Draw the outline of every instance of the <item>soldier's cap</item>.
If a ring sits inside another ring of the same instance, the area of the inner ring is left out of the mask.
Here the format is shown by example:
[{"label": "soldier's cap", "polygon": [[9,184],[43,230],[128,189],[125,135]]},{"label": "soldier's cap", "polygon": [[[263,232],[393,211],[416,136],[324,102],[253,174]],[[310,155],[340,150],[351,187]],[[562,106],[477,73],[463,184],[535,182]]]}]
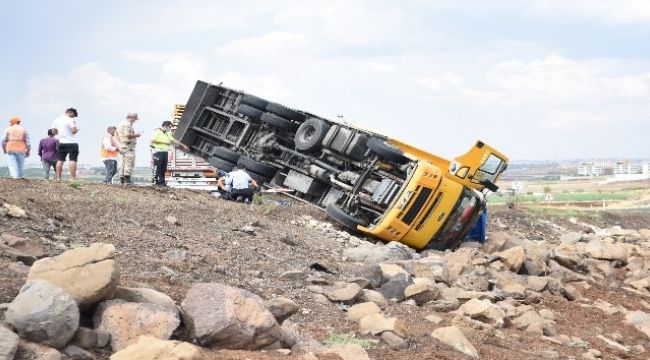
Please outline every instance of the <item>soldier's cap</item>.
[{"label": "soldier's cap", "polygon": [[127,118],[133,118],[138,119],[138,114],[134,112],[131,112],[127,114]]}]

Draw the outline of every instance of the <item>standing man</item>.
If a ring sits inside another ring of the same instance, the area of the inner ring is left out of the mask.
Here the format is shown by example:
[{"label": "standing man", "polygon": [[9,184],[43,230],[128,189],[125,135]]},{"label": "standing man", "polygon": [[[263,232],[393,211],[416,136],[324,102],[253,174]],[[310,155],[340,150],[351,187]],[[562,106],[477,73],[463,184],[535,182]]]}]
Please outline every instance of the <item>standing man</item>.
[{"label": "standing man", "polygon": [[38,154],[41,159],[43,170],[44,179],[49,180],[50,168],[53,168],[56,172],[56,165],[58,157],[58,141],[55,136],[59,133],[57,131],[54,127],[53,129],[48,129],[48,137],[41,139],[39,143]]},{"label": "standing man", "polygon": [[106,174],[103,183],[106,184],[112,184],[112,180],[117,170],[117,158],[119,154],[119,144],[116,136],[115,135],[117,127],[113,126],[107,127],[107,132],[102,139],[101,150],[101,155],[103,162],[105,165]]},{"label": "standing man", "polygon": [[3,151],[8,157],[8,165],[11,178],[24,178],[25,158],[30,156],[30,142],[28,134],[24,128],[20,126],[21,120],[18,116],[10,118],[9,122],[10,126],[5,131],[1,143]]},{"label": "standing man", "polygon": [[138,118],[138,113],[128,113],[125,120],[120,124],[117,130],[117,137],[120,144],[120,152],[122,155],[122,162],[120,170],[120,184],[132,184],[131,176],[135,161],[135,151],[137,138],[141,136],[141,134],[134,131],[133,124]]},{"label": "standing man", "polygon": [[168,153],[171,150],[172,144],[176,144],[182,147],[187,151],[190,149],[185,145],[174,139],[171,131],[172,121],[164,121],[161,125],[161,127],[155,130],[150,145],[154,150],[153,157],[154,185],[163,187],[167,186],[165,182],[165,174],[167,169]]},{"label": "standing man", "polygon": [[56,129],[58,133],[59,146],[57,153],[56,174],[56,180],[62,180],[62,174],[63,164],[68,156],[69,154],[69,160],[70,180],[72,181],[76,180],[77,162],[79,151],[77,139],[77,134],[79,130],[74,119],[78,116],[77,110],[73,108],[68,108],[65,113],[54,120],[52,127]]},{"label": "standing man", "polygon": [[226,199],[237,201],[240,196],[244,202],[251,203],[255,189],[259,188],[255,180],[251,178],[241,165],[235,165],[232,172],[229,173],[225,176],[220,177],[218,180],[217,186],[222,190],[226,192]]}]

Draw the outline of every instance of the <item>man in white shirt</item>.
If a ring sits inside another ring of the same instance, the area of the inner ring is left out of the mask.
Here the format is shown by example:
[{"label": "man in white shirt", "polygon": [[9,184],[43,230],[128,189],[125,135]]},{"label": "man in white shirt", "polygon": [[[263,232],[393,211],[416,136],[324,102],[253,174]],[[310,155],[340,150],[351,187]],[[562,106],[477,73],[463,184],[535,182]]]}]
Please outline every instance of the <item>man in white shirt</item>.
[{"label": "man in white shirt", "polygon": [[235,200],[242,196],[243,201],[248,203],[252,201],[255,189],[258,188],[257,182],[246,172],[242,166],[236,165],[231,172],[226,175],[219,178],[217,184],[219,188],[226,192],[226,199]]},{"label": "man in white shirt", "polygon": [[73,108],[70,108],[66,110],[65,114],[58,117],[54,120],[52,127],[57,129],[58,133],[59,146],[58,148],[56,168],[56,179],[61,181],[63,164],[68,156],[69,154],[69,160],[70,180],[72,181],[76,180],[77,161],[79,152],[79,149],[77,139],[78,128],[74,119],[78,116],[77,110]]}]

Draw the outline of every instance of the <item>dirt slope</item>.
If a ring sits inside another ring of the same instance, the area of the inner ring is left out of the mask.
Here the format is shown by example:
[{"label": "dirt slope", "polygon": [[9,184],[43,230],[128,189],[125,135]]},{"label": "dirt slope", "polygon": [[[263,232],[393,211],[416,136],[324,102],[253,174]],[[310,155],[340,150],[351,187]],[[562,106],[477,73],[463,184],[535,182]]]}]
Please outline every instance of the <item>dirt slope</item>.
[{"label": "dirt slope", "polygon": [[[192,283],[200,282],[217,282],[247,289],[265,298],[280,295],[293,299],[302,309],[291,318],[306,333],[321,341],[330,333],[340,334],[352,332],[356,329],[347,323],[344,311],[335,304],[324,305],[313,302],[306,282],[281,280],[280,275],[287,271],[307,269],[316,262],[336,273],[341,271],[341,256],[345,248],[353,245],[334,236],[304,226],[304,216],[309,215],[321,220],[326,219],[319,210],[292,200],[290,207],[268,205],[252,206],[215,199],[208,194],[197,191],[83,184],[78,188],[64,182],[0,179],[0,203],[11,203],[27,211],[28,219],[0,218],[0,233],[10,233],[38,241],[45,246],[48,255],[56,255],[68,248],[98,242],[106,242],[115,245],[122,273],[121,286],[150,287],[166,293],[179,303]],[[429,336],[436,326],[422,320],[427,314],[438,314],[448,323],[452,314],[437,313],[427,308],[396,304],[386,309],[385,313],[402,319],[408,324],[412,339],[408,350],[395,351],[380,343],[367,353],[374,359],[460,359],[463,355],[433,341]],[[630,343],[650,348],[647,338],[630,327],[621,325],[622,315],[607,317],[563,298],[547,295],[537,307],[549,308],[559,315],[558,329],[562,333],[580,337],[597,347],[595,326],[608,333],[617,331]],[[584,349],[558,345],[513,329],[502,329],[506,339],[470,339],[477,347],[483,359],[511,359],[536,358],[541,350],[554,349],[564,356],[579,358]],[[491,212],[490,226],[536,238],[553,237],[564,231],[582,229],[583,225],[566,222],[551,226],[554,219],[539,219],[520,210],[503,208]],[[0,303],[11,302],[24,282],[28,268],[0,257]],[[609,293],[607,284],[594,286],[583,294],[593,299],[602,298],[616,305],[638,308],[641,299],[637,294]],[[288,356],[272,353],[229,351],[212,354],[217,359],[300,359],[297,355]],[[598,346],[606,359],[621,355]],[[171,215],[177,218],[178,224],[173,224],[166,218]],[[247,225],[253,225],[253,231],[241,231]],[[624,354],[625,358],[638,358],[633,354]]]}]

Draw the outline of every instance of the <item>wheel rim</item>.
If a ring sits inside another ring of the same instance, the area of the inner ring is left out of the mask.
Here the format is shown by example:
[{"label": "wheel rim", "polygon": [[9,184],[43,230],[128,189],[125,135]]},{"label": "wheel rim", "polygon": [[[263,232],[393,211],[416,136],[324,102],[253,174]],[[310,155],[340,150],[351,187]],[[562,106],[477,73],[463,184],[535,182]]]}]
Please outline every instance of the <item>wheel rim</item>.
[{"label": "wheel rim", "polygon": [[301,141],[304,143],[309,143],[314,137],[316,133],[316,129],[314,126],[310,126],[302,132],[301,137]]}]

